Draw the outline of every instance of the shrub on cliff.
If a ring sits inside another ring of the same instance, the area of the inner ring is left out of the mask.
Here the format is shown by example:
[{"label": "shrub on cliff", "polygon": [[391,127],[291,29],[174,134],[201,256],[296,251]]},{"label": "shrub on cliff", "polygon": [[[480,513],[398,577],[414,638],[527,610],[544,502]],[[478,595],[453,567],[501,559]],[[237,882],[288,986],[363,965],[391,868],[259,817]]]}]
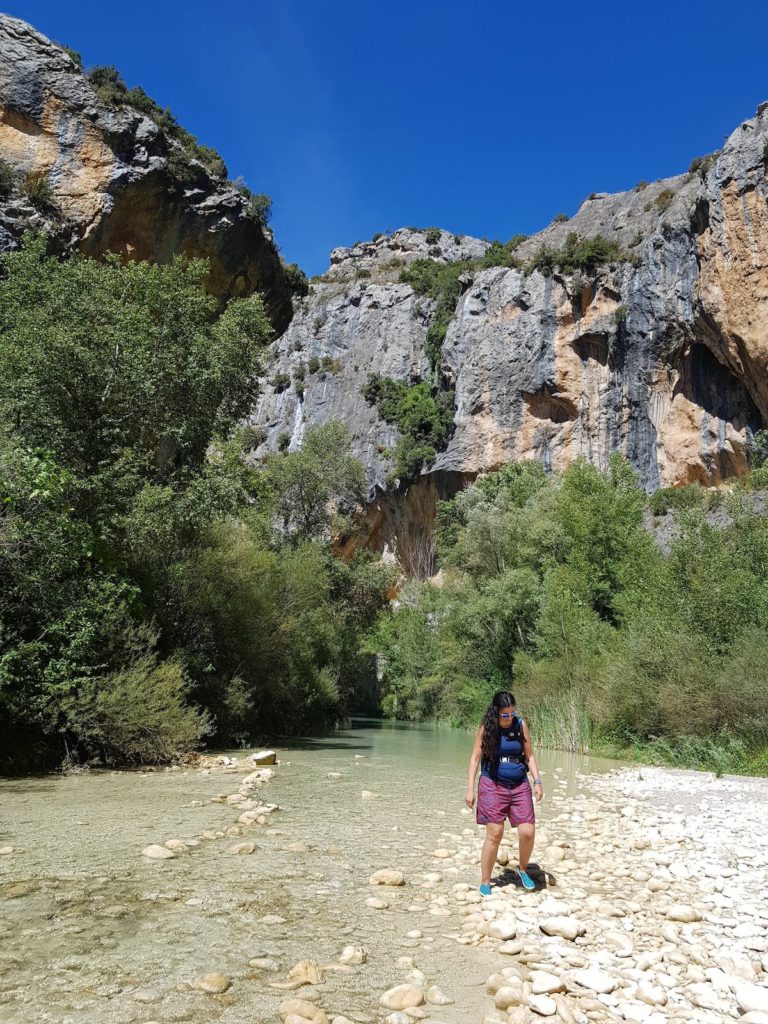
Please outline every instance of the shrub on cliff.
[{"label": "shrub on cliff", "polygon": [[526,269],[530,272],[537,270],[546,276],[550,275],[556,267],[568,274],[577,271],[594,272],[597,267],[611,262],[628,261],[630,258],[615,240],[607,239],[600,235],[585,239],[580,238],[575,232],[569,232],[564,246],[558,250],[542,246],[530,261]]},{"label": "shrub on cliff", "polygon": [[674,198],[674,191],[668,188],[665,188],[657,195],[653,202],[657,210],[662,213],[666,211]]},{"label": "shrub on cliff", "polygon": [[97,95],[106,105],[119,107],[130,106],[151,118],[159,128],[181,145],[188,158],[193,158],[201,162],[212,175],[219,178],[227,178],[227,168],[220,154],[213,148],[199,144],[193,135],[180,125],[169,108],[163,108],[139,86],[129,89],[116,68],[112,66],[93,66],[86,74]]},{"label": "shrub on cliff", "polygon": [[382,419],[397,426],[400,435],[395,449],[395,475],[403,481],[411,480],[426,466],[430,466],[449,437],[453,418],[453,391],[435,391],[426,381],[412,385],[374,374],[369,376],[363,391],[364,396],[369,403],[375,404]]},{"label": "shrub on cliff", "polygon": [[52,192],[49,180],[45,173],[35,172],[27,175],[24,182],[23,190],[28,200],[38,211],[43,212],[49,211],[52,206]]},{"label": "shrub on cliff", "polygon": [[10,194],[14,186],[15,178],[12,167],[4,159],[0,158],[0,198],[7,198]]},{"label": "shrub on cliff", "polygon": [[427,338],[427,354],[434,372],[439,371],[441,346],[447,332],[448,326],[455,313],[456,305],[461,292],[460,277],[473,265],[465,262],[444,263],[429,259],[417,259],[401,270],[399,279],[401,283],[409,284],[417,294],[429,297],[435,301],[435,310]]},{"label": "shrub on cliff", "polygon": [[751,465],[753,469],[760,469],[764,467],[768,464],[768,430],[764,429],[755,432],[750,445],[750,453]]},{"label": "shrub on cliff", "polygon": [[253,193],[241,176],[231,183],[245,198],[246,202],[245,211],[246,215],[256,222],[264,226],[268,225],[272,215],[272,200],[270,196],[264,193]]},{"label": "shrub on cliff", "polygon": [[309,291],[309,283],[305,273],[296,263],[284,264],[284,271],[287,285],[293,294],[303,297],[307,295]]}]

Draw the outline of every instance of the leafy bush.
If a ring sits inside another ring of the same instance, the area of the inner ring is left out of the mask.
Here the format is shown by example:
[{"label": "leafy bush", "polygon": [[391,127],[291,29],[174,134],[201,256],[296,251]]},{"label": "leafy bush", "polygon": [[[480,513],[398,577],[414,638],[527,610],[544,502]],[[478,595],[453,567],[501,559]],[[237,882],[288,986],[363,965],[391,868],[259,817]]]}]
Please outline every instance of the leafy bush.
[{"label": "leafy bush", "polygon": [[564,213],[557,213],[553,218],[553,224],[559,224],[567,222],[569,220],[569,216]]},{"label": "leafy bush", "polygon": [[240,192],[246,197],[246,204],[245,211],[247,217],[264,226],[268,225],[271,219],[272,213],[272,201],[271,197],[264,193],[255,194],[244,183],[240,183],[237,187]]},{"label": "leafy bush", "polygon": [[666,211],[674,198],[674,191],[668,188],[664,188],[657,196],[654,200],[654,204],[657,210],[661,213]]},{"label": "leafy bush", "polygon": [[520,262],[515,258],[514,253],[526,236],[522,235],[516,235],[505,244],[498,241],[493,241],[480,260],[475,265],[482,268],[501,266],[513,268],[519,268]]},{"label": "leafy bush", "polygon": [[452,427],[453,411],[453,392],[434,392],[425,381],[409,386],[404,382],[371,374],[363,390],[364,397],[371,404],[375,404],[382,419],[397,426],[400,433],[395,452],[395,473],[402,480],[412,480],[424,466],[429,466],[435,460],[437,452],[448,439]]},{"label": "leafy bush", "polygon": [[550,275],[557,266],[566,273],[571,273],[577,270],[592,272],[599,266],[612,262],[623,261],[629,258],[616,241],[607,239],[599,235],[583,240],[574,232],[570,232],[562,249],[555,250],[542,246],[531,260],[526,269],[530,272],[537,270],[546,276]]},{"label": "leafy bush", "polygon": [[343,369],[343,364],[340,359],[334,358],[329,355],[325,355],[321,358],[320,365],[320,372],[337,374]]},{"label": "leafy bush", "polygon": [[7,198],[12,191],[15,183],[15,178],[13,170],[9,164],[4,159],[0,158],[0,198]]},{"label": "leafy bush", "polygon": [[274,374],[269,383],[278,394],[286,390],[289,386],[291,382],[291,378],[289,374],[284,372]]},{"label": "leafy bush", "polygon": [[[202,163],[208,172],[215,177],[227,178],[227,168],[221,156],[214,149],[199,144],[193,135],[181,126],[169,108],[161,108],[140,86],[129,90],[118,71],[114,66],[95,66],[87,71],[87,77],[99,97],[106,105],[119,107],[130,106],[151,118],[161,130],[180,144],[188,159],[195,159]],[[184,177],[175,163],[180,159],[177,155],[174,160],[174,177],[183,183]]]},{"label": "leafy bush", "polygon": [[194,189],[201,181],[201,170],[190,162],[188,153],[179,147],[174,146],[169,151],[166,162],[167,171],[174,183],[183,189]]},{"label": "leafy bush", "polygon": [[446,264],[438,261],[426,259],[417,259],[400,271],[400,281],[410,285],[418,295],[423,295],[435,300],[435,314],[427,339],[427,353],[434,370],[439,366],[440,348],[447,332],[448,326],[455,312],[456,304],[461,292],[460,278],[472,264],[458,262]]},{"label": "leafy bush", "polygon": [[751,470],[748,474],[739,478],[738,485],[741,490],[753,491],[758,490],[768,490],[768,464],[764,464],[759,467]]},{"label": "leafy bush", "polygon": [[107,105],[114,106],[122,105],[127,102],[128,89],[119,72],[114,66],[93,66],[86,75],[101,101]]},{"label": "leafy bush", "polygon": [[760,469],[768,464],[768,430],[763,429],[758,431],[753,435],[750,446],[750,458],[752,469]]},{"label": "leafy bush", "polygon": [[308,427],[301,449],[283,456],[269,456],[263,479],[270,498],[270,507],[283,535],[295,543],[329,533],[332,523],[331,508],[341,504],[348,509],[362,500],[364,491],[364,475],[361,462],[349,454],[352,438],[348,429],[338,422],[332,422],[323,426]]},{"label": "leafy bush", "polygon": [[82,71],[83,67],[83,62],[81,54],[77,51],[67,46],[61,46],[61,48],[70,58],[76,66],[78,70]]},{"label": "leafy bush", "polygon": [[198,746],[201,739],[212,730],[210,718],[185,702],[191,686],[180,664],[172,659],[157,664],[149,655],[103,679],[95,679],[79,691],[70,693],[62,700],[60,712],[66,728],[83,759],[106,765],[130,765],[165,762]]},{"label": "leafy bush", "polygon": [[425,239],[428,245],[436,245],[440,242],[441,236],[441,229],[434,227],[426,229],[425,235]]},{"label": "leafy bush", "polygon": [[267,432],[265,428],[251,424],[249,424],[241,429],[240,437],[242,449],[247,452],[259,447],[267,440]]},{"label": "leafy bush", "polygon": [[694,173],[698,172],[703,179],[719,155],[718,151],[705,156],[697,157],[692,160],[688,169],[689,173]]},{"label": "leafy bush", "polygon": [[282,431],[277,438],[277,447],[279,452],[286,452],[290,443],[291,436],[288,432]]},{"label": "leafy bush", "polygon": [[289,288],[293,294],[303,297],[307,295],[309,291],[309,283],[305,272],[295,263],[290,263],[283,266],[286,282]]},{"label": "leafy bush", "polygon": [[626,322],[628,311],[626,305],[620,304],[614,310],[612,316],[614,322],[618,328]]},{"label": "leafy bush", "polygon": [[50,210],[52,202],[52,190],[46,174],[42,172],[31,172],[26,177],[23,190],[30,203],[39,211],[44,212]]},{"label": "leafy bush", "polygon": [[705,506],[708,493],[700,484],[695,483],[682,487],[671,487],[661,488],[652,493],[648,499],[648,506],[653,515],[660,516],[670,511],[688,510]]}]

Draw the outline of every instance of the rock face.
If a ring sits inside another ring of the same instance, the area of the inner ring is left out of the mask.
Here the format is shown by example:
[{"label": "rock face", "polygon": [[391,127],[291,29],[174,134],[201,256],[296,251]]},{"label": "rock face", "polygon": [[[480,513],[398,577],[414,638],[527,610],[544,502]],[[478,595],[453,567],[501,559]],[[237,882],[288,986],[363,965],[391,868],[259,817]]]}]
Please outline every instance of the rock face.
[{"label": "rock face", "polygon": [[[93,256],[109,250],[134,258],[166,262],[176,253],[207,257],[210,262],[210,290],[220,297],[240,296],[262,291],[275,327],[283,331],[291,318],[291,296],[271,232],[246,214],[246,200],[239,190],[209,173],[201,164],[193,162],[194,187],[182,187],[169,171],[169,157],[182,150],[151,118],[128,106],[117,107],[103,103],[69,54],[23,22],[0,14],[0,155],[17,178],[12,193],[0,201],[0,251],[15,247],[24,230],[47,230],[60,250],[78,249]],[[24,193],[23,182],[31,177],[46,180],[52,192],[50,209],[37,210]]]},{"label": "rock face", "polygon": [[[423,576],[431,567],[430,527],[437,498],[450,496],[468,480],[513,460],[536,459],[559,471],[581,455],[603,469],[614,451],[626,454],[647,490],[697,481],[709,485],[747,470],[749,437],[768,420],[768,184],[768,111],[765,106],[735,130],[709,167],[619,194],[591,196],[568,223],[555,224],[524,242],[515,252],[524,266],[542,246],[560,249],[571,231],[583,239],[601,235],[618,243],[628,257],[588,273],[551,275],[501,267],[466,271],[459,300],[442,348],[442,385],[455,390],[454,432],[432,466],[407,488],[394,488],[389,478],[397,433],[364,398],[361,390],[371,372],[414,383],[430,373],[425,341],[435,304],[399,281],[402,266],[424,256],[443,262],[479,258],[489,243],[440,231],[408,229],[332,253],[330,270],[314,283],[285,334],[275,343],[271,372],[251,419],[263,431],[255,460],[282,443],[297,449],[308,426],[341,418],[352,430],[354,452],[366,464],[370,488],[368,545],[393,552],[407,568]],[[305,372],[298,386],[285,383]]]}]

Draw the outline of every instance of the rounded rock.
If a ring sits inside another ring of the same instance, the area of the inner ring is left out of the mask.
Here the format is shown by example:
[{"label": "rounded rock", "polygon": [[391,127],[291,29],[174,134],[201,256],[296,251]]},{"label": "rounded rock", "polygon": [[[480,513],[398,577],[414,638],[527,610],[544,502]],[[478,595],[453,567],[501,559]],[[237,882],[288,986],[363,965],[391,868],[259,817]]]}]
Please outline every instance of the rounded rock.
[{"label": "rounded rock", "polygon": [[428,988],[425,994],[427,1003],[434,1005],[446,1005],[453,1004],[454,1000],[440,990],[437,986],[433,985]]},{"label": "rounded rock", "polygon": [[229,847],[226,852],[230,855],[250,855],[254,853],[257,848],[255,843],[246,840],[245,842],[237,843]]},{"label": "rounded rock", "polygon": [[541,931],[550,936],[557,936],[568,940],[573,941],[578,937],[586,933],[586,926],[581,922],[571,917],[555,917],[539,922],[539,927]]},{"label": "rounded rock", "polygon": [[374,872],[369,878],[369,884],[395,887],[399,887],[405,885],[405,878],[401,871],[394,869],[385,868]]},{"label": "rounded rock", "polygon": [[608,994],[614,991],[618,987],[618,983],[615,978],[605,972],[595,968],[588,968],[583,970],[577,970],[574,974],[574,979],[578,985],[601,994]]},{"label": "rounded rock", "polygon": [[424,993],[420,987],[410,984],[403,984],[388,990],[379,997],[379,1004],[384,1008],[397,1011],[422,1005],[424,1001]]},{"label": "rounded rock", "polygon": [[141,855],[149,859],[156,860],[165,860],[175,858],[176,854],[171,850],[157,844],[152,844],[141,850]]},{"label": "rounded rock", "polygon": [[278,1007],[278,1014],[285,1024],[296,1024],[296,1021],[306,1020],[316,1024],[328,1024],[328,1018],[324,1011],[307,1000],[299,998],[289,998],[280,1003]]},{"label": "rounded rock", "polygon": [[212,994],[221,994],[227,991],[231,987],[232,981],[226,976],[219,973],[209,973],[196,980],[193,985],[196,990]]},{"label": "rounded rock", "polygon": [[367,952],[363,947],[351,945],[347,945],[342,951],[339,958],[341,963],[349,965],[360,965],[367,961]]},{"label": "rounded rock", "polygon": [[535,1013],[541,1016],[547,1017],[555,1015],[557,1011],[557,1005],[553,998],[548,995],[542,994],[534,994],[529,997],[528,1004],[531,1010]]},{"label": "rounded rock", "polygon": [[674,904],[665,910],[667,918],[672,921],[684,923],[694,923],[702,920],[702,916],[700,912],[688,904]]}]

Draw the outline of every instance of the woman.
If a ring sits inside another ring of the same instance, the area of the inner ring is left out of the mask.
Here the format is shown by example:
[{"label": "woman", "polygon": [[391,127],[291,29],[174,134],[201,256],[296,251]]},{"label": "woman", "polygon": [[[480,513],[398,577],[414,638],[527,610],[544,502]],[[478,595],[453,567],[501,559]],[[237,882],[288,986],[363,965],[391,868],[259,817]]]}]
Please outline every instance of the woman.
[{"label": "woman", "polygon": [[474,782],[479,765],[481,769],[477,801],[477,823],[486,825],[486,835],[481,856],[481,878],[480,893],[484,896],[491,896],[491,875],[504,829],[505,817],[518,832],[519,864],[516,873],[524,889],[531,891],[536,887],[527,870],[535,838],[535,818],[531,787],[527,778],[528,772],[532,773],[536,803],[543,799],[543,789],[526,722],[516,714],[514,695],[507,691],[499,691],[494,696],[478,729],[470,760],[465,802],[469,808],[473,808],[475,799]]}]

